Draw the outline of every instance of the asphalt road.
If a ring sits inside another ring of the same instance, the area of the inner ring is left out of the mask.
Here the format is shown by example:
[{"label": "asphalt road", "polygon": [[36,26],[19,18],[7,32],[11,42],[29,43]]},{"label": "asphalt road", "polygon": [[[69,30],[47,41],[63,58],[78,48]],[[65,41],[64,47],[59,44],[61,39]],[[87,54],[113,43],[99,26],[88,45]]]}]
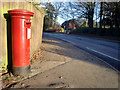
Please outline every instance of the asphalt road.
[{"label": "asphalt road", "polygon": [[108,64],[112,66],[113,68],[119,70],[120,72],[120,55],[119,50],[120,50],[119,46],[120,42],[118,42],[107,40],[100,39],[94,38],[90,38],[77,35],[69,35],[65,34],[53,33],[45,33],[43,34],[48,35],[50,36],[58,39],[72,44],[80,49],[81,49],[87,52],[100,58]]}]

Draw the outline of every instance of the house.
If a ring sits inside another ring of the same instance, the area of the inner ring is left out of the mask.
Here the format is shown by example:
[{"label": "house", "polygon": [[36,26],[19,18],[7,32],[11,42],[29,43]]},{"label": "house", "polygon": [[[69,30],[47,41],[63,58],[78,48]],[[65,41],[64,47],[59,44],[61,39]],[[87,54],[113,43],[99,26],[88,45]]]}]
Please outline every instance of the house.
[{"label": "house", "polygon": [[77,19],[71,19],[67,21],[66,21],[63,23],[62,23],[61,27],[65,29],[66,30],[70,29],[68,30],[74,30],[80,27],[79,26],[79,25],[77,21],[75,20]]}]

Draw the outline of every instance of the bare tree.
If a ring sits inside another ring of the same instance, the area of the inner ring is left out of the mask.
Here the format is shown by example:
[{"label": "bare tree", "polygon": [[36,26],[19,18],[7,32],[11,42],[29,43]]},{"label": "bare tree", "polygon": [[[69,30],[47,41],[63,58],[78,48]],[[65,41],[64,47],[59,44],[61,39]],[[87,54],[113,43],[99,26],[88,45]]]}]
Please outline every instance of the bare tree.
[{"label": "bare tree", "polygon": [[[78,16],[80,18],[86,18],[86,21],[91,29],[92,27],[93,29],[93,20],[94,12],[95,2],[74,2],[76,3],[72,3],[72,6],[74,10],[76,16]],[[87,22],[87,21],[88,21],[89,22]]]},{"label": "bare tree", "polygon": [[54,13],[54,22],[55,20],[54,25],[56,28],[58,14],[60,14],[63,7],[63,3],[61,2],[55,2],[51,4],[53,5],[55,10]]}]

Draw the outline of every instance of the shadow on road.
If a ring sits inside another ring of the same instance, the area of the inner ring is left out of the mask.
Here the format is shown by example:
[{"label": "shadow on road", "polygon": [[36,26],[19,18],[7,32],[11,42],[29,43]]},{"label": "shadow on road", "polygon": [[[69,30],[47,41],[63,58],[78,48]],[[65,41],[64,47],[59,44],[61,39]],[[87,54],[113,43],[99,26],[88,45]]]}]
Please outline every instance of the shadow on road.
[{"label": "shadow on road", "polygon": [[46,49],[47,52],[49,52],[65,56],[72,58],[76,60],[79,60],[93,64],[103,67],[111,69],[114,69],[105,63],[102,63],[105,61],[103,61],[98,58],[94,56],[89,54],[90,53],[87,53],[84,51],[78,48],[73,46],[73,45],[70,44],[59,40],[51,37],[49,36],[43,35],[43,41],[42,42],[48,45],[53,45],[54,46],[61,47],[61,49],[57,48],[59,49],[54,48],[50,48],[49,50]]}]

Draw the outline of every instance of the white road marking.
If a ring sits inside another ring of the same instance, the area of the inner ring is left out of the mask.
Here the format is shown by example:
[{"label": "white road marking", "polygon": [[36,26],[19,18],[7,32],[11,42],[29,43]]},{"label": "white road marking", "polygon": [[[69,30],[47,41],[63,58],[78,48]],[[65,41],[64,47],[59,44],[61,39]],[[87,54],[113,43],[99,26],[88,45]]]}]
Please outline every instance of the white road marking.
[{"label": "white road marking", "polygon": [[63,40],[73,44],[74,45],[75,45],[77,44],[73,42],[65,39],[61,39]]},{"label": "white road marking", "polygon": [[95,52],[108,57],[117,61],[120,61],[119,59],[112,57],[108,55],[95,50],[88,47],[85,47],[88,49]]}]

